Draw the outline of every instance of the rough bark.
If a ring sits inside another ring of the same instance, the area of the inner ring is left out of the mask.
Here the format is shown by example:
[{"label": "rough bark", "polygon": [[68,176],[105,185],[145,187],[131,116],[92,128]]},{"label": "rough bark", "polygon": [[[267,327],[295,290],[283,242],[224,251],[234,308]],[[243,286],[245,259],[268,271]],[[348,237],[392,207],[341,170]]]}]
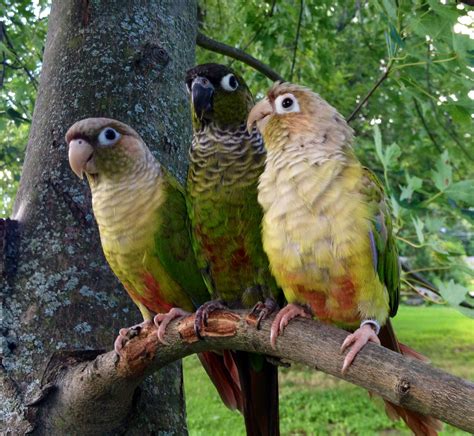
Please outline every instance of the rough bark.
[{"label": "rough bark", "polygon": [[[2,221],[1,286],[2,291],[0,393],[0,433],[20,434],[31,430],[52,434],[41,422],[40,416],[24,405],[38,396],[44,370],[51,355],[61,350],[110,348],[118,328],[140,322],[140,315],[109,269],[102,255],[98,234],[91,211],[89,188],[74,177],[68,166],[64,135],[68,127],[79,119],[92,116],[105,116],[119,119],[134,127],[142,136],[160,160],[182,179],[186,169],[186,149],[191,137],[187,99],[183,82],[184,71],[193,64],[196,32],[196,0],[163,1],[55,0],[52,5],[40,84],[20,186],[14,209],[15,222]],[[148,378],[139,391],[134,388],[114,425],[124,434],[142,434],[160,430],[178,434],[186,433],[180,364],[173,364]],[[81,433],[82,429],[76,426],[67,433]],[[60,427],[56,426],[56,434],[61,434]]]},{"label": "rough bark", "polygon": [[58,354],[47,371],[43,401],[37,405],[43,416],[43,423],[56,424],[59,419],[67,430],[79,425],[85,428],[99,425],[102,432],[107,431],[107,423],[98,412],[99,407],[108,410],[108,418],[121,414],[118,400],[122,401],[121,407],[125,408],[132,399],[132,392],[144,377],[169,363],[192,353],[211,350],[232,349],[262,353],[293,362],[299,362],[361,386],[399,405],[437,418],[470,432],[474,432],[474,384],[435,368],[421,361],[408,359],[383,347],[369,343],[359,354],[345,375],[340,372],[344,356],[340,352],[340,347],[348,332],[315,321],[302,319],[292,321],[277,341],[277,349],[272,349],[268,335],[272,319],[264,321],[260,330],[255,329],[255,317],[249,316],[247,312],[214,312],[210,317],[208,326],[203,333],[205,340],[198,340],[194,332],[194,315],[171,323],[167,330],[166,338],[168,345],[158,344],[155,327],[144,330],[126,344],[123,356],[119,359],[112,351],[106,354],[73,356],[67,353]]}]

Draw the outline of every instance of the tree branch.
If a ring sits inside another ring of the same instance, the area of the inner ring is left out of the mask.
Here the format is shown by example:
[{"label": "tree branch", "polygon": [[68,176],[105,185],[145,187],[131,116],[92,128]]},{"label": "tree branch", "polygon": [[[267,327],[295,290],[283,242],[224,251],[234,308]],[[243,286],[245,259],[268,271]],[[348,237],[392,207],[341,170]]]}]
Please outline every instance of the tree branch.
[{"label": "tree branch", "polygon": [[294,80],[293,79],[293,76],[296,59],[296,56],[298,47],[298,43],[300,35],[300,31],[302,22],[304,4],[304,0],[300,0],[300,8],[298,20],[296,33],[294,45],[293,55],[291,67],[290,72],[290,81]]},{"label": "tree branch", "polygon": [[35,409],[41,428],[36,428],[39,432],[47,430],[52,432],[59,427],[64,434],[78,428],[98,433],[110,432],[118,428],[131,412],[137,387],[144,377],[175,360],[193,353],[213,350],[232,349],[266,354],[282,359],[304,364],[363,387],[398,405],[435,417],[470,432],[474,431],[474,384],[418,361],[408,359],[385,348],[370,343],[365,346],[345,375],[341,373],[343,357],[339,349],[348,332],[312,320],[296,319],[289,324],[277,343],[277,350],[271,347],[269,339],[270,319],[263,322],[261,330],[255,329],[255,318],[243,311],[238,312],[218,311],[210,315],[208,328],[202,333],[206,340],[198,340],[194,333],[194,315],[170,323],[165,337],[169,345],[158,345],[155,327],[140,331],[137,337],[128,342],[120,359],[114,353],[82,355],[59,353],[50,363],[43,379],[44,394],[30,404]]},{"label": "tree branch", "polygon": [[440,153],[444,152],[442,148],[441,148],[432,132],[431,132],[426,120],[423,115],[422,111],[416,99],[416,98],[413,97],[412,99],[414,103],[417,114],[420,119],[425,130],[427,134],[439,152]]},{"label": "tree branch", "polygon": [[421,284],[429,289],[441,297],[441,294],[434,284],[427,279],[421,274],[417,272],[413,271],[406,261],[400,260],[401,267],[403,271],[406,275],[407,281],[416,281],[415,285]]},{"label": "tree branch", "polygon": [[222,54],[240,61],[252,67],[273,81],[284,81],[284,79],[276,72],[267,65],[245,52],[241,50],[210,38],[200,32],[198,32],[196,40],[197,45],[207,50]]},{"label": "tree branch", "polygon": [[34,75],[33,74],[23,62],[14,47],[7,33],[5,25],[3,29],[3,34],[6,44],[10,51],[13,55],[15,59],[23,70],[30,80],[31,83],[35,90],[37,90],[38,86],[38,82]]},{"label": "tree branch", "polygon": [[351,114],[346,120],[349,124],[351,122],[369,99],[377,89],[388,77],[392,67],[393,63],[391,61],[387,66],[385,72],[381,75],[377,81],[369,91],[365,97],[358,103],[356,107]]}]

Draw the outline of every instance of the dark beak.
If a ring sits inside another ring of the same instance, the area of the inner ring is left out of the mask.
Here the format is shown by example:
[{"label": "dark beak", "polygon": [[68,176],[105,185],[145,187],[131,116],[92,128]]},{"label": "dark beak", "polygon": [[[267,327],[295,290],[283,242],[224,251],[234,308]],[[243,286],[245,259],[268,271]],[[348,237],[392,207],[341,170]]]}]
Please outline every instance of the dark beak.
[{"label": "dark beak", "polygon": [[206,77],[197,76],[192,82],[191,88],[192,102],[197,115],[201,120],[208,113],[212,112],[213,107],[213,103],[214,87],[210,81]]}]

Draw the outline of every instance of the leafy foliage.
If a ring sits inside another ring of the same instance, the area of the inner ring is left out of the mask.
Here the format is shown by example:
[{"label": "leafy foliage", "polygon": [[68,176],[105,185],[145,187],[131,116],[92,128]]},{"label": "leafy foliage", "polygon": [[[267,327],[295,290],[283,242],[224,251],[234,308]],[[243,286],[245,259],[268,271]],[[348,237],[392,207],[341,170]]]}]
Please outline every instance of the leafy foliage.
[{"label": "leafy foliage", "polygon": [[[474,54],[470,37],[454,30],[466,30],[465,22],[474,19],[474,9],[453,0],[373,0],[369,1],[305,0],[298,2],[283,0],[199,0],[199,18],[201,29],[208,36],[246,51],[269,65],[287,79],[306,85],[319,93],[348,118],[366,96],[371,95],[351,123],[357,134],[356,152],[364,164],[373,169],[384,182],[395,217],[395,228],[401,253],[414,270],[420,270],[448,293],[460,286],[466,288],[473,283],[473,274],[466,264],[466,256],[474,256],[472,233],[474,190],[472,133],[473,101],[468,95],[471,89]],[[0,152],[0,214],[8,216],[18,179],[35,97],[47,19],[37,17],[48,5],[49,1],[0,0],[0,4],[7,13],[3,23],[8,39],[2,37],[0,44],[3,84],[0,94],[0,141],[3,145]],[[270,84],[267,79],[255,71],[228,58],[197,48],[198,62],[219,62],[234,65],[244,76],[257,96],[261,97]],[[458,307],[461,300],[454,300],[444,297]]]},{"label": "leafy foliage", "polygon": [[[453,279],[460,287],[473,284],[472,273],[465,263],[465,257],[474,255],[471,239],[474,208],[474,193],[472,175],[474,152],[471,144],[473,103],[468,94],[472,87],[473,51],[469,49],[470,37],[453,31],[469,12],[472,22],[474,11],[454,0],[441,3],[437,0],[423,2],[386,0],[363,2],[358,1],[306,0],[301,3],[282,1],[243,1],[201,0],[202,29],[205,34],[233,46],[240,47],[271,66],[288,80],[297,81],[312,88],[348,117],[360,101],[373,90],[377,81],[382,82],[351,122],[357,134],[356,152],[363,163],[374,170],[384,182],[395,217],[395,228],[401,253],[414,270],[420,270],[431,279],[437,278],[444,287]],[[262,75],[236,64],[259,95],[270,85]],[[216,54],[198,50],[199,61],[216,61]],[[296,41],[300,3],[303,7],[301,30]],[[297,46],[294,70],[291,63]],[[229,59],[221,57],[220,62],[230,63]]]},{"label": "leafy foliage", "polygon": [[7,216],[11,211],[13,200],[19,181],[24,152],[27,141],[37,89],[47,26],[47,18],[37,18],[49,2],[45,0],[34,2],[23,0],[0,0],[0,10],[6,11],[0,23],[0,150],[0,216]]}]

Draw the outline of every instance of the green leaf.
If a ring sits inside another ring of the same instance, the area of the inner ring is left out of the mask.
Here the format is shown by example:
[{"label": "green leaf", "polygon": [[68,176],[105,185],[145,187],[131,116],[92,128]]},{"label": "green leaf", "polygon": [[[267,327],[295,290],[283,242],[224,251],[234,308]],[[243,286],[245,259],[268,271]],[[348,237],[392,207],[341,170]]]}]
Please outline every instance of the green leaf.
[{"label": "green leaf", "polygon": [[392,211],[394,217],[398,219],[400,215],[401,211],[401,208],[399,203],[396,198],[392,195],[390,197],[390,203]]},{"label": "green leaf", "polygon": [[385,155],[385,159],[386,167],[391,167],[395,166],[396,163],[398,163],[398,158],[399,158],[401,154],[401,150],[399,146],[395,143],[392,143],[386,150]]},{"label": "green leaf", "polygon": [[401,190],[400,200],[410,200],[414,192],[418,190],[422,187],[423,181],[419,178],[415,176],[411,177],[408,173],[406,173],[407,185],[405,186],[400,186]]},{"label": "green leaf", "polygon": [[453,32],[452,37],[452,41],[454,49],[461,59],[469,65],[474,66],[474,51],[472,48],[472,41],[469,36]]},{"label": "green leaf", "polygon": [[451,279],[449,282],[445,282],[437,281],[437,285],[442,297],[446,300],[448,304],[452,306],[467,316],[474,318],[474,309],[469,308],[460,306],[458,306],[468,298],[468,289],[460,284],[456,283]]},{"label": "green leaf", "polygon": [[395,3],[394,0],[382,0],[383,5],[387,13],[391,20],[395,22],[397,21],[397,8]]},{"label": "green leaf", "polygon": [[391,144],[385,151],[383,150],[381,133],[379,127],[376,123],[373,127],[374,142],[376,153],[384,168],[389,168],[395,165],[397,161],[401,154],[401,150],[399,146],[395,143]]},{"label": "green leaf", "polygon": [[453,105],[447,105],[446,108],[453,119],[456,123],[461,124],[469,124],[469,126],[472,122],[471,115],[470,111],[463,106],[461,105],[457,105],[451,104]]},{"label": "green leaf", "polygon": [[425,240],[423,232],[424,224],[422,220],[418,217],[412,217],[412,219],[415,229],[419,241],[422,245],[425,241]]},{"label": "green leaf", "polygon": [[438,190],[443,191],[451,184],[452,180],[452,168],[449,162],[449,155],[446,149],[436,162],[435,168],[432,172],[432,179],[434,183]]},{"label": "green leaf", "polygon": [[377,155],[383,166],[385,166],[384,153],[383,155],[382,145],[382,141],[381,134],[379,126],[376,123],[373,127],[374,142]]},{"label": "green leaf", "polygon": [[474,179],[453,183],[445,190],[445,194],[454,200],[460,201],[464,201],[470,205],[474,205]]}]

